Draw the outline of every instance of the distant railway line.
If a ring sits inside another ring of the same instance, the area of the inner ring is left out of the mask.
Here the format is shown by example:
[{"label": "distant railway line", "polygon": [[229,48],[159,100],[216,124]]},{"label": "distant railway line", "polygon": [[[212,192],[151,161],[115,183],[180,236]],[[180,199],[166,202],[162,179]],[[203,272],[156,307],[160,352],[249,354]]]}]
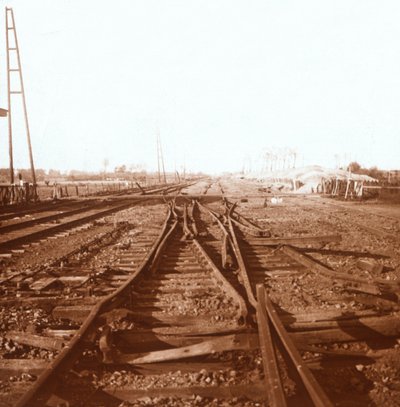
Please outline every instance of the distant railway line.
[{"label": "distant railway line", "polygon": [[[0,252],[6,252],[9,250],[21,250],[21,246],[51,236],[62,237],[66,237],[71,229],[119,211],[137,203],[124,196],[117,199],[110,195],[110,199],[85,201],[81,202],[73,202],[68,205],[64,202],[60,205],[56,205],[48,204],[22,211],[23,218],[19,212],[8,212],[2,215],[2,223],[0,226]],[[170,185],[162,187],[151,188],[139,190],[140,195],[165,194],[177,191],[187,185]]]}]

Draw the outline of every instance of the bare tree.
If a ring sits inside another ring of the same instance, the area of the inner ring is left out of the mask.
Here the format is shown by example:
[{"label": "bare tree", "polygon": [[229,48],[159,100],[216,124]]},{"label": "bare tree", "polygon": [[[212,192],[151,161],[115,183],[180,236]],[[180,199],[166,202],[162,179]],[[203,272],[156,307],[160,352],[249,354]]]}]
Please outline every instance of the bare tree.
[{"label": "bare tree", "polygon": [[296,150],[293,150],[293,164],[292,168],[296,168],[297,152]]},{"label": "bare tree", "polygon": [[107,168],[109,164],[109,162],[108,158],[104,158],[103,160],[103,164],[104,172],[105,173],[107,172]]}]

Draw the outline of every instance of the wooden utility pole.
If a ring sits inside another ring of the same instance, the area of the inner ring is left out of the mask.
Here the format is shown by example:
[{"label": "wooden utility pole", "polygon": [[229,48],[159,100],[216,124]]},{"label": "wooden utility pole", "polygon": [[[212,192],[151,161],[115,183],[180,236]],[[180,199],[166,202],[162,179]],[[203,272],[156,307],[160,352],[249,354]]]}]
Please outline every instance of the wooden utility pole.
[{"label": "wooden utility pole", "polygon": [[[31,140],[27,110],[22,70],[19,48],[13,9],[6,7],[5,11],[6,17],[6,37],[7,59],[7,73],[8,95],[8,127],[9,133],[8,137],[9,143],[10,179],[11,183],[14,183],[13,150],[12,111],[12,95],[21,95],[24,114],[25,126],[26,131],[29,156],[33,185],[36,186],[36,179]],[[20,85],[19,89],[13,90],[11,87],[11,77],[14,72],[18,72],[19,85]],[[17,66],[11,66],[12,55],[16,57]]]},{"label": "wooden utility pole", "polygon": [[162,147],[160,137],[159,130],[157,133],[157,154],[158,174],[158,179],[160,184],[161,182],[161,169],[162,167],[163,177],[163,182],[166,183],[167,183],[163,157]]}]

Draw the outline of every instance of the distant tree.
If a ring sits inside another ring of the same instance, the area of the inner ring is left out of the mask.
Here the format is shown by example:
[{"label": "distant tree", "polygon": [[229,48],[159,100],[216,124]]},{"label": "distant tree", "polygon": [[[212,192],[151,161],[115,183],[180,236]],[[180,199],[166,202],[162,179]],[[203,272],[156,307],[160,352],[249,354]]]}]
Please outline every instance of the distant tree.
[{"label": "distant tree", "polygon": [[356,173],[360,171],[361,169],[361,165],[358,163],[354,161],[355,162],[352,162],[348,165],[347,170],[353,172],[351,173]]},{"label": "distant tree", "polygon": [[296,163],[297,153],[296,149],[289,148],[288,153],[289,157],[288,168],[294,168],[296,167]]},{"label": "distant tree", "polygon": [[50,169],[48,172],[48,177],[51,178],[60,178],[62,176],[60,171],[58,170]]},{"label": "distant tree", "polygon": [[381,171],[375,166],[368,169],[368,175],[376,179],[380,179],[382,175],[382,171]]},{"label": "distant tree", "polygon": [[104,172],[105,173],[107,172],[107,168],[109,164],[109,162],[108,158],[104,158],[103,160],[103,164]]},{"label": "distant tree", "polygon": [[5,183],[9,182],[9,169],[7,168],[0,168],[0,182]]},{"label": "distant tree", "polygon": [[334,156],[335,162],[335,168],[339,168],[340,166],[340,158],[339,154],[335,154]]},{"label": "distant tree", "polygon": [[[16,169],[16,175],[21,174],[22,180],[25,182],[33,182],[31,170],[29,169]],[[41,169],[37,169],[35,170],[36,180],[39,181],[43,181],[45,177],[45,170]]]},{"label": "distant tree", "polygon": [[46,171],[43,169],[36,169],[35,172],[37,181],[44,181],[46,177]]},{"label": "distant tree", "polygon": [[126,171],[126,165],[122,165],[118,167],[115,167],[115,172],[118,173],[125,173]]}]

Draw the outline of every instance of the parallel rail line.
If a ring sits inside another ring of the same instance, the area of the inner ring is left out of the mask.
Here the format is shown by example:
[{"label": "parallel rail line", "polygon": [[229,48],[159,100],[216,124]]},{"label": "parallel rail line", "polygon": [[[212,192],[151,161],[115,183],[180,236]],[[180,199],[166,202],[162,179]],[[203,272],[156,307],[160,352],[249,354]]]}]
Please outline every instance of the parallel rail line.
[{"label": "parallel rail line", "polygon": [[[18,407],[48,406],[49,400],[56,398],[62,403],[90,406],[106,400],[112,406],[123,401],[133,402],[145,396],[163,398],[174,397],[187,399],[193,397],[224,399],[245,398],[277,407],[293,404],[293,396],[285,391],[282,372],[295,377],[302,387],[295,395],[296,402],[320,407],[333,406],[328,389],[324,389],[313,374],[309,362],[303,360],[301,352],[324,353],[324,349],[313,345],[360,340],[372,333],[358,329],[361,323],[383,337],[400,336],[400,327],[396,314],[380,313],[370,310],[347,315],[335,310],[305,314],[291,314],[278,309],[272,301],[265,283],[284,276],[317,273],[328,281],[337,283],[345,290],[355,290],[374,297],[396,295],[400,292],[400,284],[382,279],[366,279],[334,271],[307,255],[300,246],[313,244],[317,245],[341,241],[339,235],[271,238],[269,232],[237,212],[237,206],[226,201],[222,213],[196,201],[180,196],[181,205],[174,199],[167,200],[168,212],[159,233],[143,243],[146,249],[139,264],[134,254],[141,243],[117,266],[110,267],[113,272],[104,281],[99,274],[97,284],[103,291],[101,296],[86,307],[66,305],[56,307],[56,315],[76,322],[70,338],[55,359],[17,403]],[[211,371],[227,372],[237,370],[234,359],[243,352],[260,355],[263,373],[254,379],[255,365],[243,367],[243,378],[228,377],[221,373],[225,381],[218,381]],[[177,378],[183,382],[178,386],[157,386],[156,381],[146,382],[146,377],[179,370]],[[111,384],[107,371],[123,365],[126,377],[125,385]],[[80,371],[96,375],[96,385],[84,377]],[[141,374],[143,385],[134,378],[137,371]],[[191,374],[206,382],[193,382]],[[361,355],[348,352],[349,358]]]}]

